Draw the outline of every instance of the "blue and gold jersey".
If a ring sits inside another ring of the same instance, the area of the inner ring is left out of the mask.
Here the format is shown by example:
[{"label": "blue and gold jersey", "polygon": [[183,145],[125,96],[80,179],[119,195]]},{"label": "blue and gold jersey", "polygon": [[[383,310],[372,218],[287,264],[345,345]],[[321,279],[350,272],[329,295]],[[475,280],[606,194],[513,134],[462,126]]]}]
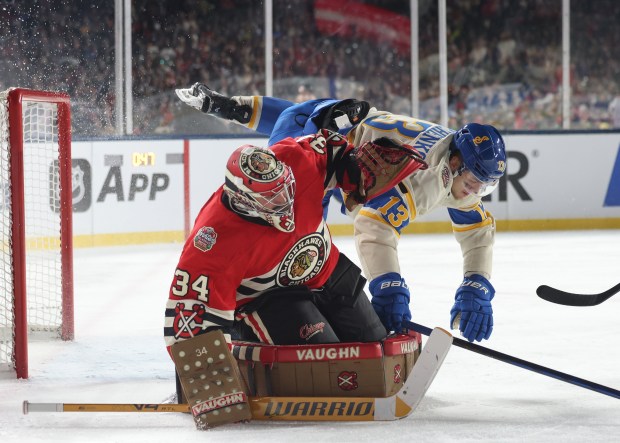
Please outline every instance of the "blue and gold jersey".
[{"label": "blue and gold jersey", "polygon": [[392,228],[395,234],[400,235],[402,231],[409,223],[415,219],[415,205],[413,202],[412,196],[405,184],[401,183],[389,191],[371,200],[365,204],[359,212],[363,216],[371,218],[380,223],[384,223]]},{"label": "blue and gold jersey", "polygon": [[386,137],[398,141],[399,143],[408,145],[416,149],[420,156],[425,159],[430,150],[441,141],[452,135],[454,131],[438,124],[410,117],[392,114],[384,112],[371,110],[368,116],[356,127],[349,133],[348,137],[350,142],[357,146],[365,142],[374,140],[381,137]]},{"label": "blue and gold jersey", "polygon": [[464,258],[464,273],[477,272],[490,277],[492,245],[495,227],[493,217],[485,210],[479,197],[474,195],[457,200],[451,193],[453,175],[449,163],[449,146],[455,131],[437,124],[409,117],[372,110],[368,116],[348,134],[349,141],[357,146],[384,136],[413,147],[428,163],[428,169],[417,171],[391,190],[367,202],[357,214],[354,222],[356,243],[365,274],[369,280],[389,272],[400,273],[397,251],[398,242],[403,229],[418,217],[441,207],[447,207],[456,239],[460,243]]}]

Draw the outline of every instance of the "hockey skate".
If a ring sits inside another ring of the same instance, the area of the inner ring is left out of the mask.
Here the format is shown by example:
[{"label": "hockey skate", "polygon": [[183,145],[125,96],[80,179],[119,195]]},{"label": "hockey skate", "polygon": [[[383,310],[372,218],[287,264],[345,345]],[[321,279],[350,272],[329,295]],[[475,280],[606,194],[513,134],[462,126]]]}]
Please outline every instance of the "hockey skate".
[{"label": "hockey skate", "polygon": [[252,114],[252,108],[247,105],[241,105],[236,101],[213,90],[206,85],[201,83],[195,83],[191,88],[185,89],[177,89],[176,93],[181,100],[189,105],[206,113],[228,120],[233,120],[245,125],[250,121]]},{"label": "hockey skate", "polygon": [[353,99],[345,99],[328,108],[315,117],[315,122],[318,127],[329,129],[336,132],[350,128],[360,123],[367,115],[370,109],[369,103],[365,101],[361,101]]}]

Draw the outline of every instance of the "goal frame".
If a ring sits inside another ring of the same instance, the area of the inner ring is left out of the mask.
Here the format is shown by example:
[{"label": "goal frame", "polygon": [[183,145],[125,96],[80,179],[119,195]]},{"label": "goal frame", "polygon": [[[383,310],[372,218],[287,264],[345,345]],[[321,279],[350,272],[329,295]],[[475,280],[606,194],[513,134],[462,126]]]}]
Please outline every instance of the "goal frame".
[{"label": "goal frame", "polygon": [[28,378],[28,337],[26,263],[26,254],[24,182],[24,143],[23,102],[37,102],[52,103],[57,106],[58,136],[58,149],[60,216],[60,235],[62,310],[62,324],[60,330],[61,340],[74,340],[73,271],[72,248],[72,207],[71,122],[70,99],[67,93],[40,91],[16,87],[8,92],[8,107],[10,158],[11,209],[11,234],[13,262],[12,274],[13,278],[14,340],[14,361],[17,378]]}]

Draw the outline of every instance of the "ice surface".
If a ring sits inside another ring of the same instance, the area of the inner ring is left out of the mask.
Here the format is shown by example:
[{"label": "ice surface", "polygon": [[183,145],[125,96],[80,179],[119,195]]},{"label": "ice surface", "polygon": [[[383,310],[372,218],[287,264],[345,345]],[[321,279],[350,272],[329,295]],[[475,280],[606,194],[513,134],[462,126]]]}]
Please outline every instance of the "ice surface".
[{"label": "ice surface", "polygon": [[[256,422],[220,427],[201,435],[187,414],[169,413],[21,413],[22,401],[78,403],[159,403],[174,392],[173,366],[166,353],[162,337],[163,313],[168,289],[180,250],[180,244],[81,249],[75,251],[76,338],[74,342],[33,342],[30,346],[30,380],[0,379],[0,442],[169,442],[198,440],[208,442],[320,442],[330,440],[345,442],[583,442],[620,441],[620,400],[454,347],[418,409],[409,417],[400,421],[368,423]],[[620,278],[620,231],[535,233],[498,233],[496,242],[492,283],[498,292],[494,301],[495,329],[490,341],[482,344],[508,354],[620,390],[620,352],[616,338],[620,333],[620,294],[598,306],[584,308],[555,305],[539,299],[534,290],[542,283],[572,292],[597,293],[616,285]],[[424,325],[448,327],[449,311],[462,274],[459,246],[450,235],[403,236],[400,249],[402,272],[411,287],[413,320]],[[335,237],[335,243],[353,260],[358,261],[352,238]]]}]

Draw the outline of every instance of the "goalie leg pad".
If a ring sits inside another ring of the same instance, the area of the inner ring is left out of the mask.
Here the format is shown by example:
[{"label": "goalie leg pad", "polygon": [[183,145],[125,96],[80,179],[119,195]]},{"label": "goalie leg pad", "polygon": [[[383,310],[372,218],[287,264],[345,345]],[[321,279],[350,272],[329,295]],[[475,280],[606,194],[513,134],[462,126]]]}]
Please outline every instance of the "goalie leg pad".
[{"label": "goalie leg pad", "polygon": [[231,354],[222,332],[218,330],[209,332],[175,344],[171,348],[171,352],[185,397],[190,407],[197,429],[207,429],[219,425],[251,419],[251,412],[246,394],[242,386],[237,363]]}]

